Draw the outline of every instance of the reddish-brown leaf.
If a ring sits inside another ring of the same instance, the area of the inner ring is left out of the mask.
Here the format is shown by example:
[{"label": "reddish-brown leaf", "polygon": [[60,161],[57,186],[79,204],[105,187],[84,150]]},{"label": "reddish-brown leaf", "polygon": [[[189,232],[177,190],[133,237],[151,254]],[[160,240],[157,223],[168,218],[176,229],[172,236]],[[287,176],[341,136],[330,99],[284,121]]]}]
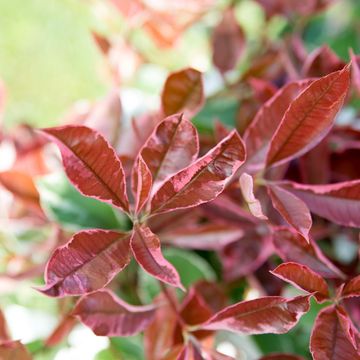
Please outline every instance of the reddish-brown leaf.
[{"label": "reddish-brown leaf", "polygon": [[332,72],[340,70],[344,67],[344,63],[337,55],[327,44],[316,49],[307,57],[305,62],[303,66],[302,72],[304,77],[317,77],[324,76]]},{"label": "reddish-brown leaf", "polygon": [[135,201],[135,214],[138,214],[142,209],[146,203],[149,198],[151,191],[153,182],[152,179],[152,175],[147,165],[144,161],[141,155],[139,155],[133,168],[132,175],[132,191],[134,195]]},{"label": "reddish-brown leaf", "polygon": [[155,308],[152,306],[135,306],[128,304],[116,297],[113,293],[108,290],[102,290],[82,297],[77,304],[73,312],[84,324],[91,328],[96,335],[101,336],[129,336],[134,335],[142,331],[153,321],[155,314]]},{"label": "reddish-brown leaf", "polygon": [[180,278],[176,270],[162,255],[160,241],[157,235],[151,232],[149,228],[145,226],[138,226],[137,224],[134,228],[130,244],[131,244],[131,248],[135,258],[142,268],[151,275],[160,280],[171,285],[184,289],[181,283]]},{"label": "reddish-brown leaf", "polygon": [[322,310],[317,317],[313,329],[310,342],[310,349],[314,360],[326,360],[330,359],[343,360],[359,360],[360,358],[359,352],[354,347],[355,343],[353,337],[355,330],[345,312],[343,308],[339,307],[331,306]]},{"label": "reddish-brown leaf", "polygon": [[343,288],[341,294],[341,296],[346,297],[360,297],[360,275],[358,275],[347,282]]},{"label": "reddish-brown leaf", "polygon": [[193,207],[210,201],[216,198],[224,189],[228,180],[245,160],[245,149],[242,140],[234,130],[222,141],[205,155],[193,164],[173,176],[166,181],[155,194],[151,203],[151,209],[152,213],[157,214],[179,209]]},{"label": "reddish-brown leaf", "polygon": [[2,311],[0,309],[0,343],[2,342],[9,341],[10,339],[10,337],[8,331],[6,320],[4,315]]},{"label": "reddish-brown leaf", "polygon": [[246,202],[251,213],[256,217],[263,220],[267,220],[268,219],[263,213],[260,201],[255,197],[254,192],[254,187],[253,180],[252,176],[246,173],[243,173],[240,177],[239,181],[242,194],[245,201]]},{"label": "reddish-brown leaf", "polygon": [[278,266],[275,270],[271,271],[272,274],[289,283],[296,287],[311,293],[317,292],[314,295],[317,300],[321,302],[328,298],[329,292],[327,284],[325,280],[318,274],[312,270],[307,266],[292,262],[287,262],[289,263],[284,263]]},{"label": "reddish-brown leaf", "polygon": [[24,345],[19,341],[9,341],[1,344],[0,345],[0,359],[3,360],[31,360],[32,358],[31,356]]},{"label": "reddish-brown leaf", "polygon": [[286,182],[285,187],[295,195],[304,201],[312,212],[331,221],[341,225],[353,227],[360,227],[360,180],[324,185],[304,185],[291,182]]},{"label": "reddish-brown leaf", "polygon": [[244,135],[244,140],[246,145],[247,155],[247,160],[245,166],[249,172],[253,167],[256,171],[263,167],[266,158],[266,154],[272,137],[281,121],[281,120],[292,101],[305,89],[311,84],[311,80],[303,80],[305,81],[293,82],[288,84],[276,92],[274,96],[270,99],[260,108],[251,124],[247,129]]},{"label": "reddish-brown leaf", "polygon": [[130,235],[126,233],[96,229],[83,231],[76,233],[67,244],[55,250],[47,265],[45,273],[46,286],[39,290],[49,296],[54,296],[79,295],[91,292],[106,286],[117,273],[127,266],[130,260],[130,249],[129,245]]},{"label": "reddish-brown leaf", "polygon": [[244,301],[228,307],[222,310],[216,314],[205,323],[202,328],[210,330],[226,330],[248,334],[261,334],[270,333],[279,334],[286,333],[296,325],[302,315],[308,311],[310,306],[309,302],[311,295],[306,295],[288,299],[276,296],[271,296],[259,298],[254,300]]},{"label": "reddish-brown leaf", "polygon": [[345,98],[349,87],[350,77],[350,69],[347,65],[343,70],[334,72],[315,81],[298,96],[291,104],[285,113],[277,130],[272,138],[269,151],[267,155],[267,165],[281,164],[301,155],[309,150],[319,143],[330,130],[333,125],[335,117],[343,104]]},{"label": "reddish-brown leaf", "polygon": [[84,126],[68,126],[44,129],[42,131],[56,141],[61,152],[66,173],[74,185],[82,194],[114,205],[128,212],[128,201],[126,193],[125,178],[121,162],[114,150],[103,137],[96,131]]},{"label": "reddish-brown leaf", "polygon": [[164,86],[161,98],[162,107],[163,111],[166,116],[183,112],[190,117],[196,114],[201,108],[204,102],[204,95],[202,75],[199,71],[191,68],[188,68],[183,70],[170,74],[167,79]]},{"label": "reddish-brown leaf", "polygon": [[198,157],[199,145],[198,135],[194,126],[181,114],[170,116],[159,124],[141,149],[140,154],[148,167],[152,175],[154,184],[158,185],[171,175],[191,164]]},{"label": "reddish-brown leaf", "polygon": [[320,275],[326,278],[343,278],[344,276],[324,255],[315,243],[310,238],[310,243],[306,241],[306,239],[298,233],[290,230],[290,228],[280,227],[275,229],[273,236],[273,240],[275,248],[279,256],[286,262],[297,262],[307,266]]},{"label": "reddish-brown leaf", "polygon": [[241,238],[243,234],[243,230],[238,227],[225,224],[221,224],[209,223],[209,224],[189,226],[162,233],[159,235],[162,242],[167,243],[173,246],[184,248],[204,250],[219,250],[228,244],[233,242]]},{"label": "reddish-brown leaf", "polygon": [[279,186],[273,185],[268,185],[267,187],[269,196],[270,196],[272,203],[275,208],[286,221],[286,222],[292,226],[302,235],[308,240],[309,234],[312,224],[312,220],[310,212],[308,208],[304,202],[290,192],[286,190]]},{"label": "reddish-brown leaf", "polygon": [[233,8],[230,7],[224,11],[222,19],[215,29],[212,36],[213,58],[214,65],[222,72],[234,69],[244,49],[245,43],[245,37],[243,32],[236,19]]}]

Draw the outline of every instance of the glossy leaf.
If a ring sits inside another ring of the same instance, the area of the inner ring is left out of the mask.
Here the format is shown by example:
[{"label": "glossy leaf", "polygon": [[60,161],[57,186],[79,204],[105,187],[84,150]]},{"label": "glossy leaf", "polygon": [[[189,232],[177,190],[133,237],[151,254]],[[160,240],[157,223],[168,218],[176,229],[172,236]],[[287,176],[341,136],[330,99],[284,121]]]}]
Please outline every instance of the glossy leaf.
[{"label": "glossy leaf", "polygon": [[271,141],[270,147],[267,157],[267,165],[281,164],[301,155],[308,151],[320,142],[329,131],[333,125],[335,117],[343,104],[345,98],[349,87],[350,75],[350,70],[348,65],[343,70],[332,73],[315,81],[298,96],[291,104],[285,113]]},{"label": "glossy leaf", "polygon": [[360,180],[351,181],[326,185],[305,185],[294,183],[286,183],[286,188],[298,197],[304,201],[312,212],[331,221],[341,225],[355,227],[360,227]]},{"label": "glossy leaf", "polygon": [[73,312],[84,324],[91,328],[96,335],[101,336],[129,336],[134,335],[142,331],[153,321],[155,314],[155,308],[152,306],[136,306],[130,305],[121,300],[108,290],[101,290],[99,291],[82,297],[77,304]]},{"label": "glossy leaf", "polygon": [[49,296],[59,297],[69,295],[79,295],[97,290],[107,285],[116,274],[129,264],[130,259],[129,234],[112,231],[99,230],[86,230],[75,234],[69,242],[55,251],[48,262],[45,273],[46,286],[39,290]]},{"label": "glossy leaf", "polygon": [[307,266],[292,262],[287,262],[289,263],[284,263],[278,266],[275,270],[271,271],[272,274],[289,283],[296,287],[311,293],[317,292],[314,295],[318,301],[322,301],[328,298],[329,292],[327,284],[323,278],[320,275],[313,271]]},{"label": "glossy leaf", "polygon": [[203,105],[204,101],[204,95],[202,75],[199,71],[191,68],[189,68],[170,74],[167,79],[164,86],[161,98],[162,107],[163,111],[166,116],[184,112],[187,116],[191,116],[197,113]]},{"label": "glossy leaf", "polygon": [[222,20],[220,22],[216,27],[212,35],[213,59],[214,65],[223,73],[234,68],[244,50],[245,40],[245,36],[236,19],[233,8],[229,8],[224,11]]},{"label": "glossy leaf", "polygon": [[162,255],[160,241],[157,235],[151,232],[149,228],[145,226],[135,226],[133,232],[130,243],[132,251],[136,260],[145,271],[159,280],[169,284],[183,289],[179,276],[176,270]]},{"label": "glossy leaf", "polygon": [[308,208],[304,202],[291,193],[279,186],[273,185],[268,185],[267,187],[269,195],[275,208],[286,221],[286,222],[292,226],[302,235],[308,240],[309,234],[312,224],[312,220],[310,212]]},{"label": "glossy leaf", "polygon": [[283,261],[300,263],[307,266],[320,275],[326,278],[342,278],[345,276],[325,257],[314,241],[307,242],[306,239],[299,234],[287,228],[280,227],[275,229],[273,236],[273,240],[276,251]]},{"label": "glossy leaf", "polygon": [[302,315],[308,311],[310,306],[309,302],[311,295],[306,295],[288,299],[282,297],[274,296],[264,297],[253,300],[245,301],[230,306],[222,310],[216,314],[205,323],[202,328],[210,330],[226,330],[248,334],[261,334],[270,333],[279,334],[286,333],[296,325]]},{"label": "glossy leaf", "polygon": [[343,297],[356,297],[354,296],[360,297],[360,275],[358,275],[347,282],[342,290],[341,295]]},{"label": "glossy leaf", "polygon": [[132,172],[132,189],[135,199],[135,213],[138,214],[142,209],[146,203],[149,198],[151,192],[152,186],[152,175],[147,165],[143,159],[141,155],[137,159]]},{"label": "glossy leaf", "polygon": [[199,149],[199,142],[197,132],[194,126],[182,115],[174,115],[167,118],[159,124],[141,149],[140,153],[144,161],[148,167],[152,175],[154,184],[162,182],[169,176],[174,174],[192,163],[197,158]]},{"label": "glossy leaf", "polygon": [[56,141],[60,149],[66,173],[73,184],[82,194],[109,203],[122,209],[128,212],[128,201],[125,186],[125,177],[121,162],[114,150],[102,136],[94,130],[83,126],[68,126],[44,129],[42,131]]},{"label": "glossy leaf", "polygon": [[305,81],[292,82],[286,85],[275,93],[275,95],[264,104],[257,113],[253,121],[244,134],[244,141],[246,145],[247,155],[247,160],[244,166],[249,172],[251,169],[260,170],[265,162],[267,151],[272,137],[281,121],[281,120],[292,101],[305,89],[311,84],[311,80],[303,80]]},{"label": "glossy leaf", "polygon": [[351,326],[351,322],[343,309],[339,307],[331,306],[322,310],[317,317],[313,329],[310,342],[310,349],[314,360],[326,360],[330,359],[343,360],[347,360],[349,359],[356,360],[360,359],[359,353],[354,346],[354,340],[353,338],[355,329]]},{"label": "glossy leaf", "polygon": [[228,180],[245,160],[245,149],[241,139],[237,133],[233,131],[222,141],[205,155],[193,164],[169,178],[160,188],[155,194],[151,203],[151,210],[153,214],[157,214],[179,209],[193,207],[210,201],[216,198],[224,189]]},{"label": "glossy leaf", "polygon": [[202,225],[192,226],[182,228],[160,234],[161,241],[170,245],[183,248],[205,250],[218,250],[231,243],[241,238],[243,234],[243,230],[238,227],[228,225],[210,223]]},{"label": "glossy leaf", "polygon": [[254,187],[253,180],[252,176],[246,173],[243,173],[240,177],[239,181],[242,194],[245,201],[246,202],[251,213],[256,217],[263,220],[267,220],[268,219],[263,213],[260,201],[255,197],[254,192]]}]

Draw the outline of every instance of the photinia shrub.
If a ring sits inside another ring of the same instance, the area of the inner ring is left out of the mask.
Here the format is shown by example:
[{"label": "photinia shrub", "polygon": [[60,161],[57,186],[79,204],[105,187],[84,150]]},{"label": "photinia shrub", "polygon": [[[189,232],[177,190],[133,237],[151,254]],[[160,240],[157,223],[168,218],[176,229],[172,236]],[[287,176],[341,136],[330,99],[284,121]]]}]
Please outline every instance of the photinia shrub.
[{"label": "photinia shrub", "polygon": [[[97,335],[115,338],[140,334],[146,360],[203,360],[244,359],[240,353],[228,354],[217,345],[218,336],[228,332],[244,335],[276,334],[274,341],[286,333],[293,334],[303,316],[310,324],[309,352],[291,354],[286,347],[258,358],[280,360],[302,359],[308,353],[316,360],[360,360],[360,277],[359,273],[360,181],[360,135],[357,121],[344,126],[339,123],[344,110],[358,100],[360,85],[359,56],[350,51],[350,62],[344,62],[326,45],[308,54],[295,30],[288,37],[284,47],[269,46],[236,77],[229,76],[243,56],[247,46],[246,34],[236,19],[235,1],[221,11],[221,19],[213,30],[211,41],[214,65],[224,80],[225,88],[214,95],[205,96],[203,73],[190,67],[171,72],[163,83],[159,109],[117,124],[123,107],[115,89],[83,117],[73,113],[62,126],[37,129],[23,126],[7,139],[15,145],[17,159],[13,168],[0,173],[0,185],[13,194],[34,226],[51,227],[49,239],[38,248],[47,263],[32,264],[23,271],[11,276],[15,279],[32,278],[44,273],[44,284],[33,288],[49,297],[58,298],[62,306],[60,322],[43,344],[48,348],[57,347],[80,321]],[[176,22],[177,15],[168,9],[166,13],[139,0],[132,3],[113,0],[114,7],[123,15],[136,17],[148,11],[142,26],[159,47],[169,47],[189,25],[208,11],[208,1],[191,2],[194,13],[187,23]],[[268,20],[275,15],[290,19],[295,15],[303,19],[323,9],[325,2],[259,1]],[[11,339],[6,329],[5,317],[0,313],[0,358],[29,359],[30,355],[21,342]],[[121,75],[110,60],[111,40],[94,33],[94,39],[109,62],[115,84],[121,83]],[[227,100],[234,98],[241,104],[232,124],[226,123],[214,104],[224,102],[224,107],[233,107]],[[337,255],[339,237],[346,237],[355,249],[349,263],[343,262]],[[52,174],[46,155],[55,163],[61,158],[66,177]]]}]

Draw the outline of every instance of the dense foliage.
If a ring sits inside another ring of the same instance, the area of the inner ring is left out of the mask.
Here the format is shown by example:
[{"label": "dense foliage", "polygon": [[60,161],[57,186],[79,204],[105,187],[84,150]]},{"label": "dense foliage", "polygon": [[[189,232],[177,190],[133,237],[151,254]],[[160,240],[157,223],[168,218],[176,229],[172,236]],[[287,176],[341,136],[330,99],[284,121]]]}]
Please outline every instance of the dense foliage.
[{"label": "dense foliage", "polygon": [[[215,4],[213,0],[160,2],[111,0],[108,5],[129,23],[127,36],[92,34],[103,56],[114,87],[105,98],[81,112],[73,110],[59,126],[37,129],[24,125],[2,135],[2,143],[11,144],[16,153],[12,167],[0,173],[1,186],[14,197],[12,203],[6,203],[9,222],[37,235],[26,244],[27,249],[8,250],[3,277],[18,283],[31,279],[34,291],[57,300],[59,321],[51,334],[28,348],[8,334],[5,317],[0,313],[0,359],[20,359],[40,358],[63,346],[69,333],[81,322],[99,336],[111,337],[109,348],[98,354],[98,359],[203,360],[241,359],[286,360],[310,358],[317,360],[360,360],[360,258],[358,229],[360,225],[360,138],[358,112],[360,89],[360,59],[351,48],[345,61],[326,45],[307,51],[303,42],[311,20],[331,5],[332,1],[257,0],[269,24],[276,17],[286,24],[274,39],[264,33],[256,49],[237,18],[237,1]],[[186,30],[215,9],[220,17],[214,28],[208,29],[213,63],[222,86],[208,95],[205,74],[191,67],[174,70],[165,79],[158,107],[125,121],[118,89],[124,84],[122,56],[132,57],[134,67],[146,61],[131,45],[131,30],[140,26],[158,48],[172,49]],[[5,106],[5,88],[0,93],[0,105]],[[251,353],[255,343],[261,352]],[[44,285],[39,279],[44,272]]]}]

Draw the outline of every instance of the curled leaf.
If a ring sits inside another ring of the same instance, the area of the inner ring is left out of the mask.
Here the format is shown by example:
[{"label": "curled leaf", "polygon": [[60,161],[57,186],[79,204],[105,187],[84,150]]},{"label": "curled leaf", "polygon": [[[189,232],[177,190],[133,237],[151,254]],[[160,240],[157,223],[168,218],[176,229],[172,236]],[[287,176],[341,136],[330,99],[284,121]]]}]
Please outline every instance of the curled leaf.
[{"label": "curled leaf", "polygon": [[360,275],[358,275],[347,282],[343,288],[341,294],[341,296],[346,297],[360,297]]},{"label": "curled leaf", "polygon": [[327,284],[323,278],[320,275],[313,271],[307,266],[292,262],[287,262],[289,263],[284,263],[278,266],[275,270],[271,271],[272,274],[289,283],[296,287],[311,293],[317,292],[314,295],[319,302],[323,301],[328,298],[329,292]]},{"label": "curled leaf", "polygon": [[263,213],[260,201],[255,197],[254,192],[254,187],[253,180],[252,176],[246,173],[243,173],[240,177],[239,181],[240,183],[240,188],[242,192],[243,197],[247,204],[251,213],[256,217],[263,220],[267,220],[268,219]]}]

